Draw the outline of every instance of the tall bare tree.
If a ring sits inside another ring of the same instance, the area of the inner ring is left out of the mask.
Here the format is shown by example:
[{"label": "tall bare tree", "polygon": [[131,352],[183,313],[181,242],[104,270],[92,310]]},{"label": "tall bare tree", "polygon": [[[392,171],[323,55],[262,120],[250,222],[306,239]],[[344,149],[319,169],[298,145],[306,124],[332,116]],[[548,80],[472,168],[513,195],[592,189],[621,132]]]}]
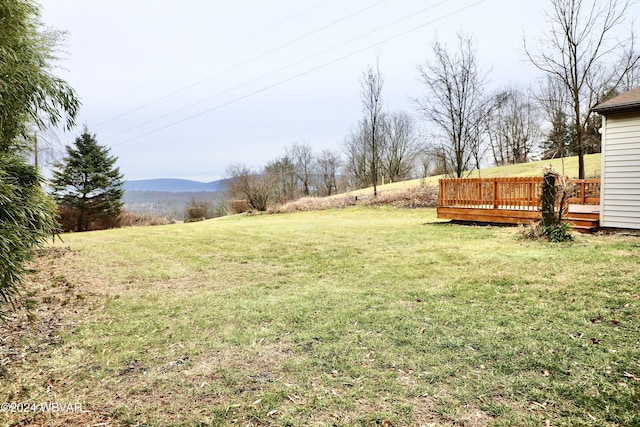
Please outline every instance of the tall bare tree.
[{"label": "tall bare tree", "polygon": [[330,196],[338,191],[337,173],[342,163],[339,153],[325,149],[320,154],[317,159],[317,163],[321,193],[324,196]]},{"label": "tall bare tree", "polygon": [[458,52],[454,54],[449,53],[446,47],[436,40],[432,46],[433,59],[424,65],[418,67],[420,78],[427,91],[423,97],[415,100],[418,110],[425,119],[435,125],[437,141],[431,151],[438,154],[445,163],[447,169],[452,171],[455,176],[461,177],[475,159],[477,164],[482,150],[480,149],[483,113],[488,107],[487,100],[484,95],[484,87],[486,83],[486,76],[482,74],[478,68],[475,52],[471,37],[458,34]]},{"label": "tall bare tree", "polygon": [[374,189],[374,197],[377,196],[377,184],[379,173],[379,152],[382,141],[383,119],[383,106],[382,91],[384,80],[379,68],[379,64],[377,60],[375,68],[369,66],[366,71],[362,74],[360,81],[361,91],[361,98],[364,116],[363,124],[366,129],[365,135],[369,151],[369,165],[370,182]]},{"label": "tall bare tree", "polygon": [[571,114],[576,134],[579,162],[579,178],[584,178],[584,137],[593,107],[601,101],[601,96],[617,89],[627,76],[638,64],[640,57],[635,50],[635,36],[632,30],[623,38],[616,32],[625,22],[634,0],[549,0],[549,7],[546,13],[550,25],[535,50],[524,40],[525,53],[534,66],[558,79],[567,93],[571,108]]},{"label": "tall bare tree", "polygon": [[572,136],[568,122],[569,112],[569,105],[562,81],[553,75],[548,74],[540,81],[539,86],[535,92],[535,98],[541,109],[545,122],[549,123],[549,128],[546,133],[546,138],[541,142],[542,156],[543,159],[563,158],[568,154]]},{"label": "tall bare tree", "polygon": [[370,171],[371,148],[368,142],[370,139],[368,135],[370,128],[368,124],[365,120],[360,120],[357,125],[352,128],[351,132],[347,135],[343,144],[343,148],[346,159],[344,166],[344,170],[348,181],[348,186],[352,188],[363,188],[370,185],[371,172]]},{"label": "tall bare tree", "polygon": [[292,200],[296,197],[297,181],[295,166],[289,157],[285,155],[284,157],[273,160],[265,166],[265,173],[268,177],[268,181],[272,184],[272,195],[274,200],[281,203],[285,203]]},{"label": "tall bare tree", "polygon": [[538,106],[532,99],[520,90],[513,88],[509,88],[497,94],[495,106],[489,115],[491,119],[488,124],[487,131],[495,164],[500,165],[522,163],[530,161],[533,153],[538,149],[541,137],[540,126],[540,114]]},{"label": "tall bare tree", "polygon": [[309,196],[312,185],[312,180],[314,176],[314,165],[315,159],[313,153],[313,149],[310,144],[302,143],[293,143],[290,147],[286,148],[286,155],[292,161],[297,178],[301,186],[301,191],[304,196]]},{"label": "tall bare tree", "polygon": [[406,112],[400,111],[383,116],[384,126],[384,143],[380,148],[380,167],[385,177],[392,181],[397,181],[410,178],[413,176],[418,156],[424,151],[424,147],[418,137],[415,124],[414,118]]}]

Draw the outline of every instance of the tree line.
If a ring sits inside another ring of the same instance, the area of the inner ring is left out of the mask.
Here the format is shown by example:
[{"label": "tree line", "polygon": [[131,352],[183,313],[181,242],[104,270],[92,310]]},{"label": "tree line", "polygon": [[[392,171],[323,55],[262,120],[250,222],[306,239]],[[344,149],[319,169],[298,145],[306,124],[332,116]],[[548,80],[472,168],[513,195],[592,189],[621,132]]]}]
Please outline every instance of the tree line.
[{"label": "tree line", "polygon": [[282,203],[301,196],[326,196],[342,190],[372,187],[375,197],[379,183],[437,174],[459,177],[488,164],[497,166],[570,156],[579,156],[578,178],[585,178],[584,155],[599,152],[601,119],[591,111],[596,105],[640,84],[640,59],[633,30],[625,30],[626,17],[632,5],[632,0],[548,0],[546,34],[534,44],[523,38],[523,50],[530,63],[544,73],[534,86],[523,88],[508,86],[489,93],[489,73],[480,69],[472,36],[460,33],[453,49],[436,40],[432,43],[430,59],[418,67],[418,75],[424,89],[423,95],[413,99],[416,111],[386,111],[383,97],[384,77],[377,62],[362,73],[359,81],[363,116],[342,141],[341,151],[326,151],[314,157],[311,145],[297,143],[288,148],[284,157],[276,159],[259,171],[253,171],[242,165],[234,165],[228,169],[231,196],[245,198],[252,209],[264,210],[269,203]]}]

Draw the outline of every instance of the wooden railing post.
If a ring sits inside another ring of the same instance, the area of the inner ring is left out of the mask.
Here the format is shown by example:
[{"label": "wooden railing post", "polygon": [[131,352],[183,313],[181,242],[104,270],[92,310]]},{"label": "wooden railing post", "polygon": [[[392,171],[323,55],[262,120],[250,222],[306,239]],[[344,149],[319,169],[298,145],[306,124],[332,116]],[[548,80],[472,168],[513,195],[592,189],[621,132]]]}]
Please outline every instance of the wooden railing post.
[{"label": "wooden railing post", "polygon": [[493,208],[496,209],[498,208],[498,181],[499,180],[495,179],[493,181]]}]

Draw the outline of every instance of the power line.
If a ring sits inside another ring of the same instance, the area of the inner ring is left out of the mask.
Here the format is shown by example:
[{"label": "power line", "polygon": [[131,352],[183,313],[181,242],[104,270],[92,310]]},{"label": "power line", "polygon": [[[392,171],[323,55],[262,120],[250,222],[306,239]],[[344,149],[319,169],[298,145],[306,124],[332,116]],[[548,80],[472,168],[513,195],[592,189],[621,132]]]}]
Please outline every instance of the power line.
[{"label": "power line", "polygon": [[380,41],[318,66],[312,68],[280,81],[236,98],[195,114],[160,127],[139,135],[125,140],[111,146],[118,146],[144,137],[177,125],[219,109],[281,85],[298,78],[329,66],[348,58],[413,32],[432,24],[465,11],[488,0],[480,0],[449,13]]},{"label": "power line", "polygon": [[251,84],[290,68],[303,63],[356,41],[366,37],[426,12],[443,4],[449,1],[443,0],[427,7],[369,31],[348,40],[289,64],[255,78],[232,87],[187,105],[133,126],[114,134],[102,138],[107,140],[140,128],[193,107]]},{"label": "power line", "polygon": [[332,27],[351,18],[367,11],[389,0],[380,0],[374,4],[366,7],[337,20],[280,45],[241,62],[186,86],[127,111],[95,125],[98,126],[108,123],[162,101],[199,85],[241,67],[298,42],[302,40]]}]

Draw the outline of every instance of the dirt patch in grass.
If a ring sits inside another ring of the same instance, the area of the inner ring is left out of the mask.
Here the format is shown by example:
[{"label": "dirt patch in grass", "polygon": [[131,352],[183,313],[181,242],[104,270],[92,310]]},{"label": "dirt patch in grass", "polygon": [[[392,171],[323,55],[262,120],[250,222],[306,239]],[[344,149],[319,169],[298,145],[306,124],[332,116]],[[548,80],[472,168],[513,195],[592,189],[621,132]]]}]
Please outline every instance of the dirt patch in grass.
[{"label": "dirt patch in grass", "polygon": [[51,248],[40,251],[37,258],[31,265],[33,274],[27,277],[24,294],[34,305],[31,315],[23,310],[12,312],[5,323],[0,323],[0,377],[12,376],[14,363],[21,363],[46,354],[50,348],[61,344],[60,331],[74,328],[77,322],[87,311],[86,299],[95,295],[86,282],[84,278],[73,269],[71,259],[76,256],[68,247]]},{"label": "dirt patch in grass", "polygon": [[[0,401],[21,405],[0,414],[0,420],[5,419],[11,426],[49,426],[120,425],[109,416],[83,407],[82,403],[58,399],[57,390],[73,386],[73,380],[59,376],[52,372],[34,371],[32,367],[40,361],[52,358],[52,353],[64,344],[63,334],[74,329],[88,316],[92,303],[100,293],[101,281],[92,280],[76,268],[78,262],[82,262],[80,256],[68,247],[55,247],[41,250],[30,266],[32,273],[28,276],[25,284],[24,295],[34,302],[30,316],[25,310],[12,312],[5,323],[0,323],[0,381],[12,383],[13,387],[0,395]],[[42,401],[34,402],[28,394],[35,388],[43,389]],[[50,407],[51,403],[63,405]],[[30,405],[25,412],[25,405]]]}]

